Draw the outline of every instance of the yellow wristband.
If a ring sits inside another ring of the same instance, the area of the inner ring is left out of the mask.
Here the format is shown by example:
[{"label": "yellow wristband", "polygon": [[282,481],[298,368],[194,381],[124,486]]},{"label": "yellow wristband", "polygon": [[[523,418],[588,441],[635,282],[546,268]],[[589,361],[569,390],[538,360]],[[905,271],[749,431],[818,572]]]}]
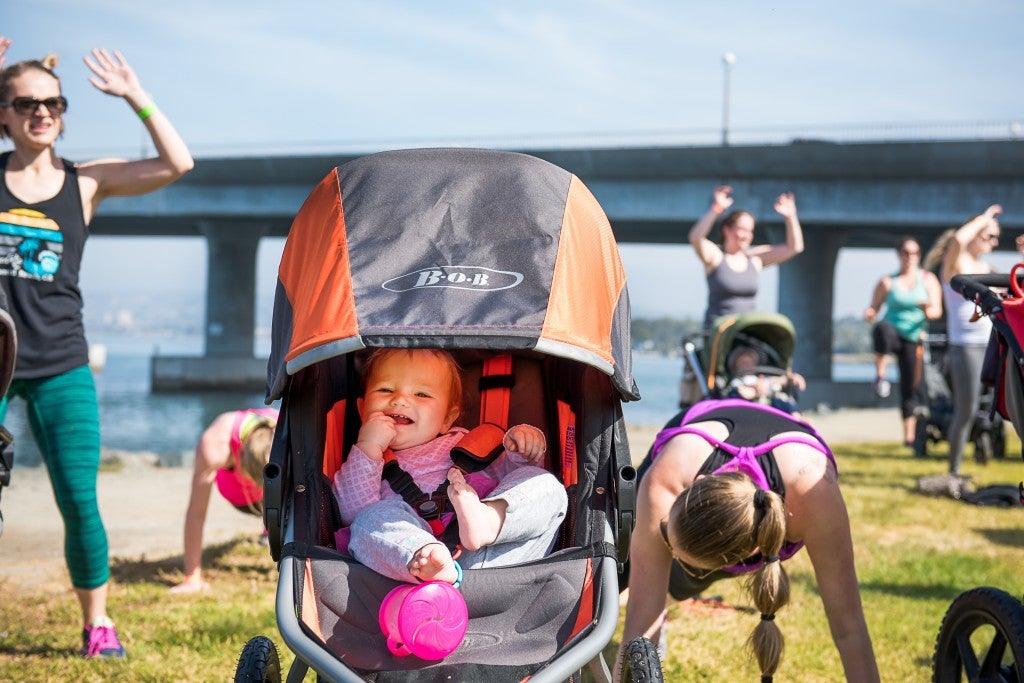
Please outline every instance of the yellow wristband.
[{"label": "yellow wristband", "polygon": [[137,114],[140,120],[144,121],[150,117],[155,112],[159,111],[158,107],[156,106],[154,102],[150,101],[147,105],[138,111]]}]

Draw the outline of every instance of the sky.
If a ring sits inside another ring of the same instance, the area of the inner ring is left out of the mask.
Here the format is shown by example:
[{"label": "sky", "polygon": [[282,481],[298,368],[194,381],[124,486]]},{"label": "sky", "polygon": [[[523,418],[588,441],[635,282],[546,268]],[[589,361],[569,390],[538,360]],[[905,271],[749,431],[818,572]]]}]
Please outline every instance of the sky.
[{"label": "sky", "polygon": [[[736,55],[729,77],[729,122],[733,137],[782,130],[873,131],[884,127],[1024,121],[1024,93],[1018,72],[1024,61],[1024,5],[1017,0],[865,0],[855,3],[745,1],[700,4],[675,0],[501,0],[481,1],[311,0],[288,3],[247,0],[179,0],[169,3],[107,0],[3,0],[0,32],[13,40],[8,62],[57,53],[63,90],[70,102],[57,152],[76,161],[109,156],[135,157],[150,146],[128,106],[93,89],[81,57],[93,46],[120,50],[139,74],[142,83],[180,131],[196,157],[277,153],[351,153],[430,144],[509,148],[627,144],[718,143],[723,119],[724,53]],[[205,247],[200,239],[91,238],[82,268],[82,292],[131,285],[155,290],[205,281]],[[690,247],[622,245],[634,316],[701,317],[706,289],[701,268]],[[858,315],[878,277],[896,267],[895,254],[848,250],[839,255],[835,316]],[[271,292],[282,240],[265,240],[259,254],[259,289]],[[771,268],[762,282],[761,306],[774,309],[777,277]],[[999,267],[1014,260],[1005,253],[992,261]]]}]

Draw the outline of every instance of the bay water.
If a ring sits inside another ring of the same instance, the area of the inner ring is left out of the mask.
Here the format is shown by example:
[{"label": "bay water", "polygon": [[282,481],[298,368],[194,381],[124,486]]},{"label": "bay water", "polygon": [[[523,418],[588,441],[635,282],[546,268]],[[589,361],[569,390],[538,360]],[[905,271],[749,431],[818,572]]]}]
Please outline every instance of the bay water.
[{"label": "bay water", "polygon": [[[202,431],[221,412],[264,405],[263,392],[155,393],[150,392],[150,359],[152,355],[200,355],[204,340],[198,336],[159,336],[101,337],[93,335],[91,343],[105,345],[107,354],[105,366],[95,374],[100,410],[102,443],[106,448],[124,451],[144,451],[156,453],[165,466],[178,466],[191,463],[191,454]],[[634,375],[642,397],[641,401],[624,403],[623,410],[627,422],[634,426],[659,427],[678,411],[678,384],[682,366],[680,359],[638,353],[633,356]],[[4,425],[14,435],[15,467],[41,465],[40,455],[29,431],[23,401],[17,399],[11,402]],[[864,380],[874,376],[871,363],[836,363],[834,373],[837,380]],[[264,358],[270,348],[256,349]]]}]

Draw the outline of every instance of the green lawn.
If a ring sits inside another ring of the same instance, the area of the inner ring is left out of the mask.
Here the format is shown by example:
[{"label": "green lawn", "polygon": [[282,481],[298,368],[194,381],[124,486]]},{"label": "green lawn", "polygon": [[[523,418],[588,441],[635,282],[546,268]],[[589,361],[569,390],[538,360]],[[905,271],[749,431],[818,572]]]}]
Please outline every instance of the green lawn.
[{"label": "green lawn", "polygon": [[[937,630],[949,603],[963,591],[979,586],[994,586],[1019,596],[1022,589],[1019,566],[1024,546],[1024,509],[981,508],[948,499],[921,496],[913,491],[916,477],[944,471],[944,444],[936,447],[933,457],[916,461],[901,446],[872,444],[837,447],[842,483],[852,520],[862,595],[883,679],[894,681],[928,681]],[[277,574],[266,550],[248,538],[207,550],[205,563],[216,591],[194,596],[171,597],[166,590],[179,575],[180,556],[144,561],[115,560],[110,600],[130,657],[122,662],[85,661],[73,656],[79,640],[77,603],[70,594],[6,595],[0,606],[0,681],[231,681],[239,652],[249,637],[266,633],[278,643],[286,667],[292,659],[276,631],[273,608]],[[745,641],[757,618],[743,610],[749,603],[736,581],[714,587],[735,610],[706,610],[687,603],[670,608],[665,672],[667,681],[757,680],[757,672],[747,656]],[[776,620],[786,638],[786,651],[778,679],[804,682],[841,680],[841,672],[805,553],[786,564],[793,584],[793,601]],[[982,467],[969,459],[965,468],[978,484],[1015,483],[1024,477],[1019,441],[1011,436],[1007,458]]]}]

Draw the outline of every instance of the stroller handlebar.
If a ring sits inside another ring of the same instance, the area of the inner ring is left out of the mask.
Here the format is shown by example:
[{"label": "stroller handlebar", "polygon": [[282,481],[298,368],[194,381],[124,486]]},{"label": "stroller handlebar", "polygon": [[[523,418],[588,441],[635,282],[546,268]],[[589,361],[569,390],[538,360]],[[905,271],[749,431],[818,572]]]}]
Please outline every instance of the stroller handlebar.
[{"label": "stroller handlebar", "polygon": [[[951,288],[960,294],[966,299],[977,303],[987,314],[992,312],[1001,305],[1002,298],[992,288],[1008,289],[1010,285],[1010,275],[1005,273],[994,274],[955,275],[950,282]],[[1017,277],[1019,285],[1023,277],[1020,273]]]}]

